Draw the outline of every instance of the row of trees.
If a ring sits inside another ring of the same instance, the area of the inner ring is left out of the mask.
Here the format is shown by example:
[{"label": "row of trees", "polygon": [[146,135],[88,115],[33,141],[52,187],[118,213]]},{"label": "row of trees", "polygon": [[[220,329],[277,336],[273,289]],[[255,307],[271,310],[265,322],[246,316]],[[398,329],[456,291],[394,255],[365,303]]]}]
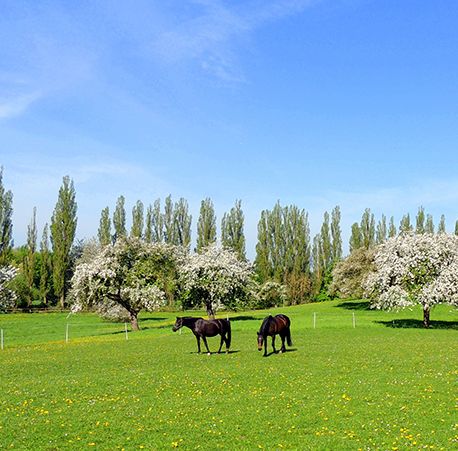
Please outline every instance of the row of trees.
[{"label": "row of trees", "polygon": [[[82,254],[95,256],[94,245],[99,251],[132,238],[149,244],[173,246],[184,255],[197,258],[213,248],[217,240],[216,214],[210,198],[202,200],[197,225],[197,237],[194,252],[191,252],[191,232],[192,220],[187,201],[182,198],[174,203],[169,195],[162,206],[160,198],[145,208],[141,201],[137,201],[132,210],[131,228],[128,233],[124,197],[120,195],[111,216],[109,206],[103,209],[100,216],[97,242],[74,242],[77,223],[77,207],[74,186],[69,177],[64,177],[50,224],[44,226],[39,247],[35,208],[28,228],[27,244],[19,248],[12,247],[12,214],[13,194],[3,188],[2,170],[0,176],[0,265],[3,269],[1,287],[7,287],[15,293],[16,305],[30,306],[39,299],[43,305],[58,303],[64,307],[66,294],[77,262],[81,263]],[[330,213],[325,212],[319,233],[311,239],[308,213],[294,205],[283,206],[278,202],[273,209],[262,211],[258,225],[258,241],[256,247],[256,256],[252,269],[257,288],[253,297],[260,306],[267,307],[280,302],[297,303],[337,296],[363,296],[363,282],[375,259],[376,248],[392,238],[409,233],[431,235],[435,230],[432,216],[420,206],[413,226],[407,213],[396,228],[393,216],[388,223],[384,214],[377,223],[369,208],[365,210],[360,222],[352,225],[350,241],[350,255],[343,261],[340,207],[336,206]],[[244,219],[241,202],[237,200],[233,208],[222,216],[220,240],[222,247],[231,250],[241,264],[248,264],[245,252]],[[168,304],[195,305],[186,289],[175,290],[179,284],[186,285],[177,275],[182,273],[176,269],[173,275],[161,289]],[[445,234],[445,219],[442,215],[437,230],[438,234]],[[454,232],[458,235],[458,220]]]}]

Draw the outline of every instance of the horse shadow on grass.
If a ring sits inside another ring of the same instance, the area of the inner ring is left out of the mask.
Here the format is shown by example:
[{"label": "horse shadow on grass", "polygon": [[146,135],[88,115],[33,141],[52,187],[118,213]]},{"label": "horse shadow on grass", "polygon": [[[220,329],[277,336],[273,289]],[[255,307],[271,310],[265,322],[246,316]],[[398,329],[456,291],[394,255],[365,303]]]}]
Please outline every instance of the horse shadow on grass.
[{"label": "horse shadow on grass", "polygon": [[273,350],[264,357],[269,357],[273,355],[279,354],[284,354],[292,352],[296,352],[297,350],[297,348],[288,348],[290,349],[286,349],[284,352],[280,353],[280,351],[278,350],[274,352]]},{"label": "horse shadow on grass", "polygon": [[230,317],[229,320],[232,321],[247,321],[253,320],[257,320],[261,319],[250,315],[240,315],[238,316]]},{"label": "horse shadow on grass", "polygon": [[351,301],[346,301],[338,304],[334,307],[341,308],[343,308],[347,310],[371,310],[369,301],[355,301],[357,302]]},{"label": "horse shadow on grass", "polygon": [[[387,327],[396,328],[413,328],[424,329],[424,325],[422,320],[414,319],[396,319],[389,321],[376,321],[376,323],[384,325]],[[449,329],[458,330],[458,321],[449,321],[435,320],[431,320],[429,328],[432,329]]]}]

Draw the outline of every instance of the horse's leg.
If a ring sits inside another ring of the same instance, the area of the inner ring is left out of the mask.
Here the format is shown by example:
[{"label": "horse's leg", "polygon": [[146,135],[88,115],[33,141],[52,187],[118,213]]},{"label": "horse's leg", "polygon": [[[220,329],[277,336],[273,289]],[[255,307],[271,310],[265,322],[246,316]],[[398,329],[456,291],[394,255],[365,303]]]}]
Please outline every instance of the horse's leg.
[{"label": "horse's leg", "polygon": [[194,333],[194,334],[196,338],[198,350],[199,355],[201,353],[200,338],[198,334]]},{"label": "horse's leg", "polygon": [[266,357],[267,355],[267,335],[264,340],[264,352],[263,356]]},{"label": "horse's leg", "polygon": [[272,344],[273,352],[275,353],[277,352],[275,346],[275,340],[276,336],[274,334],[272,337]]},{"label": "horse's leg", "polygon": [[211,355],[211,353],[208,346],[207,341],[205,336],[202,336],[202,339],[206,347],[208,355]]},{"label": "horse's leg", "polygon": [[221,333],[221,337],[220,344],[219,348],[218,353],[220,353],[222,348],[223,342],[225,341],[224,337],[224,333]]},{"label": "horse's leg", "polygon": [[286,352],[285,343],[285,337],[286,339],[285,333],[282,333],[281,336],[282,344],[281,348],[280,353]]}]

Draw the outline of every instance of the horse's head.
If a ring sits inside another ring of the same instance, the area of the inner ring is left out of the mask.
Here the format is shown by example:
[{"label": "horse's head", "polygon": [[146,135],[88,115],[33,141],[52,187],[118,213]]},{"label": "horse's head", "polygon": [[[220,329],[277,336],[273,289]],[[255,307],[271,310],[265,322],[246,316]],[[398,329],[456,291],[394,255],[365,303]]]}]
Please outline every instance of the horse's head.
[{"label": "horse's head", "polygon": [[264,340],[263,336],[259,331],[257,334],[257,337],[258,351],[261,351],[262,349],[263,344]]},{"label": "horse's head", "polygon": [[183,318],[181,317],[176,317],[176,321],[172,329],[175,332],[180,329],[183,325]]}]

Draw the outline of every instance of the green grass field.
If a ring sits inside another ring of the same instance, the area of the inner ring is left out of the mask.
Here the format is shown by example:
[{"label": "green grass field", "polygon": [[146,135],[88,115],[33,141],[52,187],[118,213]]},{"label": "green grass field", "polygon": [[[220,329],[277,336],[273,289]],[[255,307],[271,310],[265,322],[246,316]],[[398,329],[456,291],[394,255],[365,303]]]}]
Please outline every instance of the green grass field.
[{"label": "green grass field", "polygon": [[[141,318],[142,332],[124,334],[124,324],[105,323],[92,314],[78,314],[67,319],[65,314],[21,314],[0,316],[0,327],[4,332],[4,350],[0,352],[1,378],[0,411],[0,448],[52,450],[94,448],[103,450],[126,449],[328,449],[458,449],[457,412],[458,314],[456,309],[444,305],[432,311],[432,329],[421,329],[421,312],[417,310],[389,313],[367,310],[367,303],[334,301],[273,310],[268,313],[283,312],[291,318],[293,347],[289,352],[263,358],[256,346],[256,333],[266,311],[232,313],[232,352],[228,354],[197,355],[195,338],[187,328],[182,334],[171,332],[175,315],[171,313],[144,314]],[[209,339],[210,350],[217,351],[219,338]],[[68,323],[69,342],[64,341]],[[316,312],[316,329],[312,325]],[[353,328],[353,312],[357,324]]]}]

